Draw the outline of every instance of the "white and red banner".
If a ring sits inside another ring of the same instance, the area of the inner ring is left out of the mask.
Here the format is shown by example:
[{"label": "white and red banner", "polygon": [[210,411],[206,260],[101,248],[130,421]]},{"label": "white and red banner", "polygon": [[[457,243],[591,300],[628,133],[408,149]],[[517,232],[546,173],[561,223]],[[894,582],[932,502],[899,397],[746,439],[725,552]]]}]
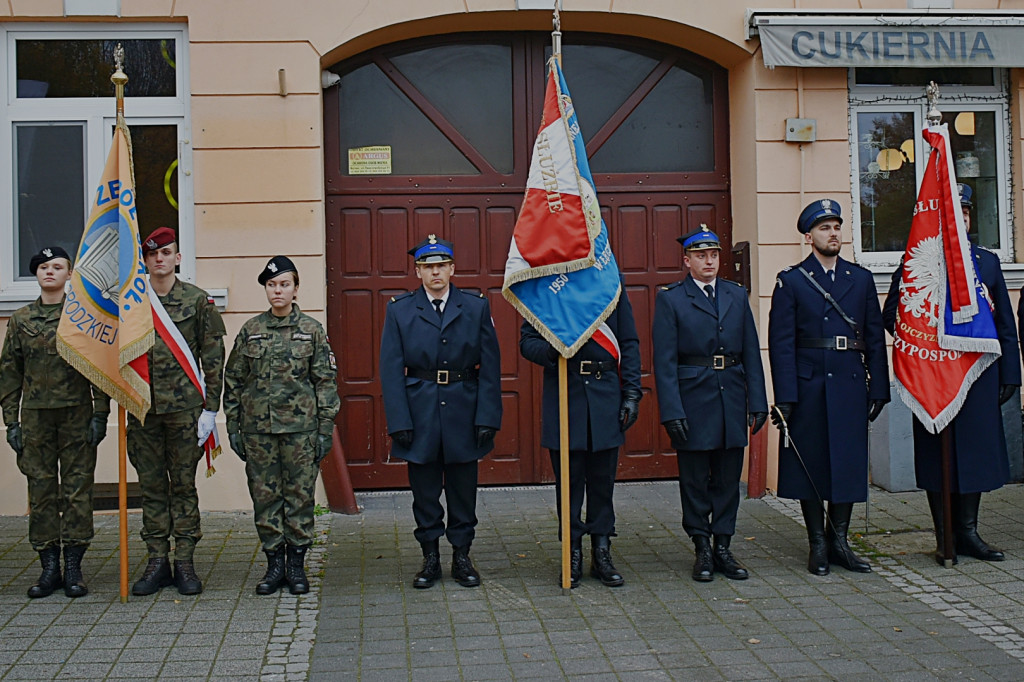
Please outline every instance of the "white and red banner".
[{"label": "white and red banner", "polygon": [[616,341],[604,322],[614,309],[621,289],[617,264],[608,239],[608,231],[602,219],[582,136],[567,86],[556,58],[551,59],[543,116],[534,148],[524,201],[514,230],[505,271],[502,295],[565,357],[572,357],[592,336],[618,358]]},{"label": "white and red banner", "polygon": [[990,298],[978,276],[959,201],[947,125],[926,128],[922,134],[932,149],[920,188],[904,259],[893,348],[893,362],[898,393],[920,422],[932,433],[938,433],[956,417],[973,383],[1001,354]]}]

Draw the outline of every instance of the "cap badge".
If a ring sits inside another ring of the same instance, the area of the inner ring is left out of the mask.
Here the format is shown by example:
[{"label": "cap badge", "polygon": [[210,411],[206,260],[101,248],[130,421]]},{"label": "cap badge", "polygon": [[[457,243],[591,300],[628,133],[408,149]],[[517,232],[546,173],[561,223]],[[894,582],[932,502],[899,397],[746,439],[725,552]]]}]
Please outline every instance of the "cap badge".
[{"label": "cap badge", "polygon": [[149,249],[154,249],[158,248],[158,246],[155,240],[151,239],[147,240],[146,245]]},{"label": "cap badge", "polygon": [[47,248],[42,250],[42,253],[45,257],[50,258],[54,255],[51,249]]},{"label": "cap badge", "polygon": [[271,271],[272,272],[277,272],[278,268],[276,264],[272,262],[267,265],[267,269]]},{"label": "cap badge", "polygon": [[832,203],[830,199],[822,199],[821,204],[822,208],[826,211],[831,212],[832,208]]},{"label": "cap badge", "polygon": [[432,234],[428,235],[428,242],[431,244],[436,244],[437,240],[436,236],[437,235]]}]

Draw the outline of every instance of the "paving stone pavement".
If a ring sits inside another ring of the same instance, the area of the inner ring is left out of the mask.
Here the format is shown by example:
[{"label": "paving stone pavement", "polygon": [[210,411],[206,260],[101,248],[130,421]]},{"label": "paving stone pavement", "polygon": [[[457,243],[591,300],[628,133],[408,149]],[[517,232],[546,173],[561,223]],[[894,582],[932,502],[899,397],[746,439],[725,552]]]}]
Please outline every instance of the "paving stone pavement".
[{"label": "paving stone pavement", "polygon": [[[200,597],[181,597],[171,587],[152,597],[119,602],[116,516],[97,515],[97,539],[84,560],[90,595],[73,601],[60,594],[29,601],[24,592],[38,575],[38,563],[27,542],[27,518],[0,516],[0,679],[428,680],[569,679],[646,680],[841,679],[861,674],[891,680],[1024,680],[1024,486],[1012,485],[983,497],[981,534],[1007,552],[1007,562],[989,564],[965,558],[952,571],[938,567],[928,555],[933,545],[924,493],[888,494],[873,488],[869,514],[858,504],[852,524],[857,548],[875,564],[874,574],[856,575],[839,568],[823,579],[806,573],[806,541],[797,505],[784,499],[743,500],[733,549],[752,572],[750,580],[698,584],[689,579],[693,551],[681,528],[677,485],[671,482],[618,484],[616,491],[619,536],[613,540],[613,555],[628,584],[612,590],[585,575],[582,586],[565,596],[558,584],[557,525],[551,486],[480,490],[478,508],[480,523],[472,555],[485,580],[479,589],[462,589],[446,575],[451,551],[443,547],[446,579],[428,591],[410,587],[422,556],[412,536],[411,497],[407,492],[359,494],[359,516],[325,515],[317,519],[318,540],[308,559],[310,595],[257,597],[252,589],[266,568],[249,513],[206,513],[195,562],[207,588]],[[140,574],[145,560],[138,534],[140,516],[131,514],[132,579]]]}]

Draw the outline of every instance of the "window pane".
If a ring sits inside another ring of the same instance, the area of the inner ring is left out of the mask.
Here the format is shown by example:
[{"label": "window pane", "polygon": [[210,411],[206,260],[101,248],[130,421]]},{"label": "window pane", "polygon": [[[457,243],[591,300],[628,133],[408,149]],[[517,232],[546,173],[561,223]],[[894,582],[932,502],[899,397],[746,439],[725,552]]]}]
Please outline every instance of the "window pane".
[{"label": "window pane", "polygon": [[72,254],[76,251],[85,223],[84,132],[84,123],[27,123],[15,125],[15,167],[17,266],[17,279],[34,279],[27,264],[31,256],[46,246],[60,246]]},{"label": "window pane", "polygon": [[176,125],[130,125],[136,188],[136,203],[139,221],[140,235],[143,239],[158,227],[165,226],[178,230],[177,131]]},{"label": "window pane", "polygon": [[857,116],[859,138],[857,142],[861,239],[863,251],[904,251],[909,234],[913,208],[916,198],[916,178],[914,162],[915,129],[913,112],[859,112]]},{"label": "window pane", "polygon": [[944,68],[900,68],[860,67],[855,69],[855,81],[857,85],[919,86],[924,89],[932,80],[943,86],[961,85],[980,86],[991,86],[996,83],[993,69],[948,67]]},{"label": "window pane", "polygon": [[119,42],[125,50],[124,69],[129,77],[125,92],[128,97],[172,97],[176,96],[175,59],[175,41],[171,39],[91,40],[26,40],[18,39],[16,45],[17,96],[21,98],[114,97],[114,87],[109,78],[114,70],[113,51]]},{"label": "window pane", "polygon": [[989,248],[1000,248],[1000,226],[998,204],[996,129],[995,111],[960,112],[946,112],[945,119],[949,123],[951,144],[958,181],[971,186],[973,191],[972,234],[977,234],[979,245]]},{"label": "window pane", "polygon": [[507,45],[485,45],[458,44],[431,48],[389,57],[396,67],[494,167],[500,173],[511,173],[513,169],[512,124],[512,75],[511,48]]},{"label": "window pane", "polygon": [[674,66],[593,156],[591,166],[593,173],[714,171],[714,124],[712,79],[710,74],[696,74]]},{"label": "window pane", "polygon": [[344,75],[337,89],[337,96],[341,98],[340,119],[341,173],[348,175],[348,149],[382,145],[391,147],[392,175],[479,175],[478,171],[418,108],[373,64],[367,64]]}]

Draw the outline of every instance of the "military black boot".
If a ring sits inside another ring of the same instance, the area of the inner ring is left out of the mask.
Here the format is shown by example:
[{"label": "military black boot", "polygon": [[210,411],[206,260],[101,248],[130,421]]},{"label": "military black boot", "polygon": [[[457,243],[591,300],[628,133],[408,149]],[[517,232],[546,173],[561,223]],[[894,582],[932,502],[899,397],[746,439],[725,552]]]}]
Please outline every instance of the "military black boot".
[{"label": "military black boot", "polygon": [[423,555],[423,562],[421,570],[414,576],[413,587],[419,589],[426,589],[431,587],[440,579],[442,574],[440,562],[439,549],[439,544],[438,540],[421,543]]},{"label": "military black boot", "polygon": [[470,544],[460,547],[453,547],[453,557],[451,571],[451,576],[460,585],[464,587],[478,587],[481,583],[480,577],[469,556]]},{"label": "military black boot", "polygon": [[[935,560],[940,566],[944,566],[944,556],[943,552],[944,540],[943,507],[941,492],[930,491],[926,491],[927,498],[933,522],[934,530],[936,541],[936,550],[934,556]],[[952,511],[954,519],[957,517],[956,501],[957,495],[954,493],[952,497],[954,502]],[[958,559],[954,553],[952,560],[953,565],[957,565]]]},{"label": "military black boot", "polygon": [[806,526],[809,544],[808,571],[815,575],[824,576],[829,574],[828,545],[826,538],[824,522],[824,509],[822,503],[816,500],[800,500],[801,506]]},{"label": "military black boot", "polygon": [[82,559],[87,548],[86,544],[75,546],[64,546],[64,592],[67,597],[75,598],[84,596],[89,593],[83,577],[81,566]]},{"label": "military black boot", "polygon": [[38,598],[47,597],[63,584],[60,566],[60,545],[55,545],[39,551],[40,562],[43,569],[38,580],[29,589],[27,593],[29,598]]},{"label": "military black boot", "polygon": [[285,553],[286,554],[284,547],[279,547],[274,550],[264,550],[268,561],[267,571],[262,579],[257,585],[255,590],[258,595],[270,595],[275,593],[286,583]]},{"label": "military black boot", "polygon": [[1005,561],[1005,556],[1003,552],[990,546],[978,535],[977,528],[981,493],[959,494],[958,512],[954,517],[955,544],[958,553],[963,553],[974,558],[985,561]]},{"label": "military black boot", "polygon": [[132,594],[138,596],[144,596],[156,593],[159,589],[174,584],[170,563],[167,557],[150,557],[146,568],[142,577],[133,584]]},{"label": "military black boot", "polygon": [[714,564],[710,539],[706,536],[700,535],[696,535],[691,538],[694,544],[695,558],[691,575],[694,581],[703,582],[710,582],[713,580]]},{"label": "military black boot", "polygon": [[289,588],[289,592],[294,595],[309,593],[309,583],[305,572],[304,565],[305,557],[308,547],[304,546],[300,547],[287,544],[286,571],[286,577]]},{"label": "military black boot", "polygon": [[571,540],[570,547],[570,587],[574,588],[579,586],[581,580],[583,565],[582,542],[582,538],[576,538]]},{"label": "military black boot", "polygon": [[725,535],[715,535],[714,539],[713,556],[714,570],[721,573],[731,580],[746,580],[749,576],[747,569],[735,559],[730,549],[731,536]]},{"label": "military black boot", "polygon": [[610,550],[610,536],[591,536],[592,552],[591,577],[598,578],[605,586],[616,587],[624,585],[624,579],[614,566],[611,559]]},{"label": "military black boot", "polygon": [[872,571],[870,564],[859,557],[853,552],[848,543],[848,531],[853,507],[852,503],[845,503],[839,504],[830,502],[828,515],[826,532],[828,544],[828,558],[830,563],[837,564],[853,572],[868,573]]},{"label": "military black boot", "polygon": [[194,565],[192,560],[175,560],[173,581],[178,590],[179,594],[186,595],[196,595],[202,593],[203,587],[201,580],[195,572]]}]

